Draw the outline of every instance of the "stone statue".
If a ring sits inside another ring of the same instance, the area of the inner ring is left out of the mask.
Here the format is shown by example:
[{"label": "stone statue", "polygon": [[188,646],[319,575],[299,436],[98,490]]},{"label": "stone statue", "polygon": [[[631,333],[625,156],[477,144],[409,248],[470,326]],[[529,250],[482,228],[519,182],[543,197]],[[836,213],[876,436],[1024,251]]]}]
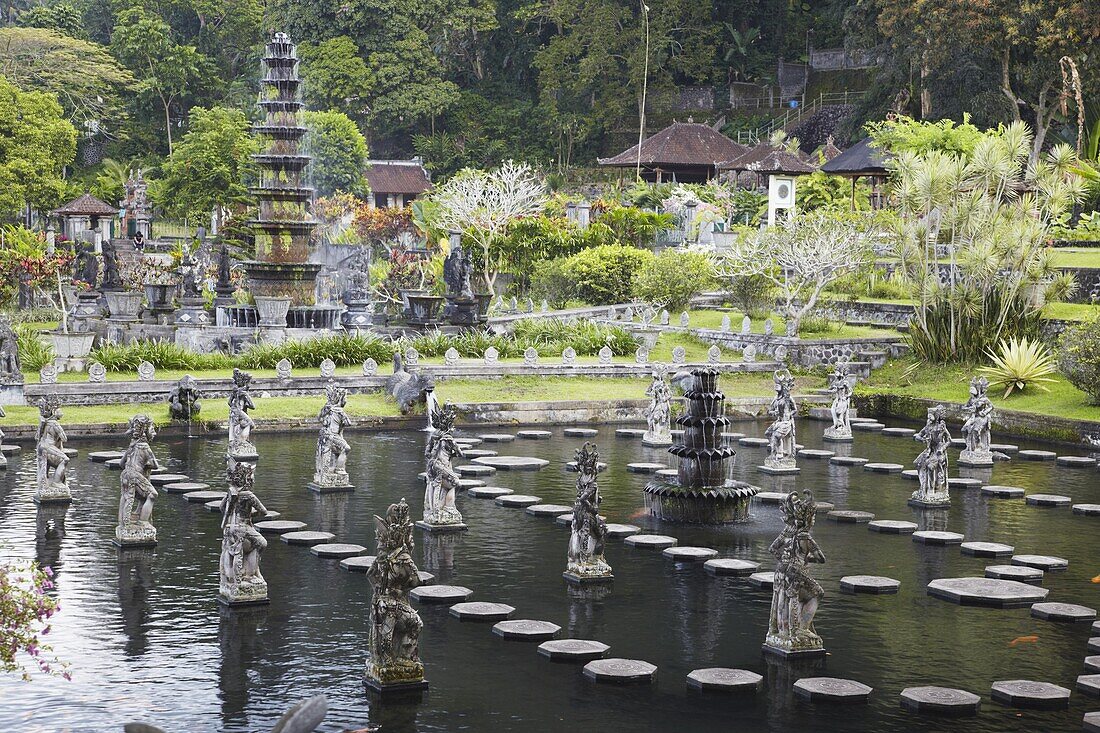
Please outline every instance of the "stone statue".
[{"label": "stone statue", "polygon": [[848,375],[844,362],[838,361],[834,371],[830,377],[828,391],[834,395],[830,410],[833,425],[824,431],[824,440],[834,442],[851,442],[853,438],[850,417],[851,399],[855,380],[854,376]]},{"label": "stone statue", "polygon": [[343,436],[343,429],[351,424],[344,410],[347,402],[347,390],[330,383],[326,390],[326,403],[322,408],[318,417],[320,426],[316,451],[314,480],[310,485],[311,490],[321,492],[339,490],[347,491],[353,488],[350,484],[346,467],[350,446]]},{"label": "stone statue", "polygon": [[62,415],[57,399],[52,396],[46,396],[39,403],[40,421],[37,433],[36,457],[37,461],[37,487],[34,499],[35,503],[63,503],[71,501],[71,495],[67,482],[67,469],[69,458],[65,451],[66,435],[59,422]]},{"label": "stone statue", "polygon": [[992,418],[994,407],[987,395],[989,384],[987,377],[971,378],[969,390],[969,399],[962,409],[967,418],[962,428],[962,433],[966,444],[959,457],[959,464],[969,466],[992,466],[995,454],[990,450],[990,435]]},{"label": "stone statue", "polygon": [[130,419],[128,431],[131,441],[122,459],[121,484],[121,496],[114,543],[120,547],[155,546],[157,541],[157,531],[151,520],[155,500],[158,495],[148,476],[159,464],[150,446],[156,434],[152,420],[147,414],[138,414]]},{"label": "stone statue", "polygon": [[454,457],[462,458],[465,454],[453,438],[453,427],[458,412],[453,405],[445,404],[432,412],[431,421],[434,430],[429,434],[425,450],[426,466],[426,480],[423,521],[416,524],[430,531],[464,531],[467,527],[463,522],[461,514],[455,505],[455,496],[459,483],[459,477],[452,467],[451,462]]},{"label": "stone statue", "polygon": [[253,525],[254,519],[266,517],[268,511],[253,492],[255,466],[251,462],[232,462],[227,472],[229,490],[222,502],[222,546],[219,566],[220,576],[218,600],[227,606],[268,603],[267,583],[260,572],[261,553],[267,548],[267,541]]},{"label": "stone statue", "polygon": [[[4,434],[2,430],[0,430],[0,468],[6,468],[8,464],[7,457],[3,454],[2,447]],[[0,418],[6,418],[6,413],[1,405],[0,408]]]},{"label": "stone statue", "polygon": [[105,240],[101,245],[103,261],[103,278],[101,286],[101,290],[119,290],[124,289],[119,271],[119,266],[116,248],[109,240]]},{"label": "stone statue", "polygon": [[570,539],[567,554],[567,569],[564,575],[567,581],[578,583],[606,581],[613,579],[612,570],[604,558],[604,549],[606,537],[606,522],[599,515],[601,499],[597,481],[599,466],[599,453],[595,446],[585,442],[583,446],[574,453],[578,476],[576,484],[577,494],[574,505]]},{"label": "stone statue", "polygon": [[214,289],[216,294],[216,302],[220,304],[229,305],[233,303],[233,298],[236,288],[232,281],[231,273],[232,265],[230,253],[227,245],[223,244],[219,250],[217,264],[217,277]]},{"label": "stone statue", "polygon": [[662,365],[657,365],[653,373],[652,381],[645,394],[651,398],[651,402],[646,411],[647,425],[647,430],[643,436],[643,445],[657,447],[668,446],[672,445],[671,426],[671,406],[672,394],[671,389],[666,379],[666,371]]},{"label": "stone statue", "polygon": [[768,549],[777,558],[768,632],[763,650],[783,656],[823,656],[825,652],[821,638],[815,631],[813,620],[824,593],[822,586],[810,575],[809,568],[810,563],[825,563],[825,556],[811,534],[816,514],[816,506],[811,492],[804,491],[802,497],[793,492],[788,494],[782,504],[784,528]]},{"label": "stone statue", "polygon": [[94,252],[93,245],[87,243],[79,247],[75,261],[75,268],[74,279],[86,283],[91,289],[95,289],[98,281],[99,267],[98,260]]},{"label": "stone statue", "polygon": [[776,395],[769,408],[768,414],[774,416],[775,420],[765,432],[765,436],[768,440],[768,454],[762,468],[765,472],[780,473],[798,473],[795,457],[797,408],[791,394],[794,384],[794,380],[789,371],[783,369],[775,371],[773,377],[775,385]]},{"label": "stone statue", "polygon": [[443,277],[447,287],[447,295],[456,299],[470,300],[474,297],[470,282],[472,267],[469,256],[463,249],[461,244],[454,246],[444,261]]},{"label": "stone statue", "polygon": [[24,382],[19,360],[19,354],[18,337],[14,330],[8,317],[5,315],[0,317],[0,383],[7,384]]},{"label": "stone statue", "polygon": [[951,436],[945,423],[946,409],[942,404],[928,409],[926,425],[914,435],[914,439],[925,443],[925,449],[914,461],[918,475],[919,489],[912,494],[909,504],[921,507],[944,507],[950,504],[948,477],[948,448],[951,442]]},{"label": "stone statue", "polygon": [[168,398],[169,414],[173,420],[190,421],[198,415],[201,409],[199,401],[199,393],[196,379],[190,375],[184,375],[170,391]]},{"label": "stone statue", "polygon": [[248,414],[248,410],[255,409],[255,405],[249,393],[252,375],[234,367],[233,374],[234,387],[229,399],[229,456],[236,460],[256,460],[258,456],[255,446],[250,441],[251,431],[255,424]]},{"label": "stone statue", "polygon": [[421,584],[417,567],[413,559],[413,538],[408,506],[403,499],[398,503],[390,505],[385,519],[375,516],[377,545],[376,557],[367,574],[373,589],[369,622],[368,651],[365,680],[368,686],[379,691],[388,688],[422,689],[428,685],[424,680],[424,669],[419,657],[419,637],[423,624],[418,614],[409,603],[408,592]]},{"label": "stone statue", "polygon": [[370,298],[369,268],[370,262],[370,256],[368,247],[361,247],[348,260],[348,265],[345,271],[345,289],[342,298],[345,303],[366,300]]},{"label": "stone statue", "polygon": [[202,299],[202,291],[198,281],[198,262],[195,256],[190,252],[186,252],[181,259],[181,272],[182,276],[181,285],[181,298]]},{"label": "stone statue", "polygon": [[414,405],[426,402],[426,393],[434,387],[434,381],[431,376],[420,372],[414,373],[407,371],[400,353],[395,352],[393,358],[393,374],[386,379],[386,391],[397,401],[401,414],[408,414]]}]

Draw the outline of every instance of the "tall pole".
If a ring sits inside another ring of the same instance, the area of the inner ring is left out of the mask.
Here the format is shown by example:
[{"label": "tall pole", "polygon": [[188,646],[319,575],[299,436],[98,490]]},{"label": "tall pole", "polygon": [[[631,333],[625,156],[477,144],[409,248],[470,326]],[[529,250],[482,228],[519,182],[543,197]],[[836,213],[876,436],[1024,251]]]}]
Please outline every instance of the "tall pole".
[{"label": "tall pole", "polygon": [[636,168],[636,179],[640,181],[640,172],[642,145],[646,124],[645,110],[646,106],[650,37],[648,16],[649,8],[647,4],[642,0],[641,4],[645,31],[645,51],[642,94],[641,99],[639,133],[637,149]]}]

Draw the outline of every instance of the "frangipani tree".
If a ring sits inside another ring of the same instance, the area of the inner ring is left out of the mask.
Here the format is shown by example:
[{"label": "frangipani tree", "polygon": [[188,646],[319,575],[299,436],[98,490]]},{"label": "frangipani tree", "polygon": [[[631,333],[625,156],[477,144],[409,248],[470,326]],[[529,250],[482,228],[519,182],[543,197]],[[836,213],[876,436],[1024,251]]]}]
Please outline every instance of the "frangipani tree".
[{"label": "frangipani tree", "polygon": [[496,170],[488,171],[464,169],[437,189],[433,197],[438,206],[436,223],[443,229],[463,232],[475,241],[481,249],[484,282],[491,293],[503,264],[503,254],[494,251],[494,246],[506,232],[510,223],[520,218],[537,214],[541,209],[546,199],[544,186],[528,165],[507,161]]}]

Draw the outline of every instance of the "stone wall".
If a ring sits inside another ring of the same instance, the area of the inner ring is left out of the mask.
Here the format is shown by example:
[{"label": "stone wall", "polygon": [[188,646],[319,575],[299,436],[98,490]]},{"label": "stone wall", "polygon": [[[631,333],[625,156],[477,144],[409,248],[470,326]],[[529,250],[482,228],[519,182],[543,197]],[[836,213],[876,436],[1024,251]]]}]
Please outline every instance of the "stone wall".
[{"label": "stone wall", "polygon": [[778,335],[748,334],[710,329],[699,329],[693,332],[702,340],[730,349],[742,351],[750,345],[755,345],[758,355],[774,357],[776,349],[781,346],[786,347],[790,363],[802,367],[813,367],[833,364],[839,359],[847,361],[867,361],[872,354],[872,366],[878,366],[888,358],[902,355],[908,350],[898,337],[847,338],[811,340]]}]

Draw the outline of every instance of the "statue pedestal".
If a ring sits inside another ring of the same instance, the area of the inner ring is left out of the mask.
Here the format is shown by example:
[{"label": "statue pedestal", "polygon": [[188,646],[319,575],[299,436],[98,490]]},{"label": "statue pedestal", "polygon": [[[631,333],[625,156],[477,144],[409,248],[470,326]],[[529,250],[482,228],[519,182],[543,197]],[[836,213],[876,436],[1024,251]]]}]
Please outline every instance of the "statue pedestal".
[{"label": "statue pedestal", "polygon": [[33,498],[34,503],[39,505],[46,504],[67,504],[72,502],[72,496],[68,486],[64,484],[51,484],[44,486],[39,486]]},{"label": "statue pedestal", "polygon": [[230,590],[224,588],[220,589],[217,599],[218,603],[224,606],[231,607],[251,606],[268,604],[268,585],[264,582]]},{"label": "statue pedestal", "polygon": [[961,451],[957,464],[961,466],[974,467],[993,467],[994,460],[992,452],[978,451],[970,451],[965,449]]},{"label": "statue pedestal", "polygon": [[823,440],[828,442],[845,443],[854,442],[854,438],[851,432],[843,433],[837,432],[832,427],[825,429],[823,436]]},{"label": "statue pedestal", "polygon": [[434,524],[423,520],[415,522],[415,526],[424,531],[435,534],[441,534],[462,532],[468,530],[468,526],[462,522],[443,524]]},{"label": "statue pedestal", "polygon": [[453,325],[462,326],[470,326],[477,325],[480,321],[480,311],[478,299],[463,299],[450,296],[446,296],[446,304],[443,315],[446,320]]},{"label": "statue pedestal", "polygon": [[315,481],[311,481],[307,486],[309,490],[320,494],[350,492],[354,492],[356,486],[349,484],[344,484],[340,485],[334,484],[319,483]]},{"label": "statue pedestal", "polygon": [[235,461],[246,462],[258,462],[259,457],[256,449],[254,445],[248,443],[229,447],[227,454],[229,458]]},{"label": "statue pedestal", "polygon": [[372,667],[368,663],[368,672],[364,677],[364,684],[369,692],[385,697],[396,697],[407,696],[418,699],[429,686],[428,680],[423,679],[423,666],[419,664],[419,679],[402,679],[402,677],[415,677],[412,667],[380,668],[375,671],[384,678],[393,679],[393,681],[383,681],[371,674]]},{"label": "statue pedestal", "polygon": [[911,507],[925,509],[940,509],[949,507],[950,503],[950,498],[940,499],[924,499],[913,497],[907,501],[907,505]]},{"label": "statue pedestal", "polygon": [[157,543],[157,535],[156,528],[150,523],[132,523],[124,525],[116,525],[115,539],[111,540],[114,545],[121,548],[142,547],[155,547]]},{"label": "statue pedestal", "polygon": [[642,438],[642,445],[646,447],[654,447],[658,448],[665,447],[670,447],[673,443],[670,435],[666,437],[660,436],[653,436],[647,431]]},{"label": "statue pedestal", "polygon": [[788,462],[768,464],[766,461],[764,465],[758,466],[759,471],[772,475],[790,475],[800,473],[801,468],[795,465],[793,459]]},{"label": "statue pedestal", "polygon": [[210,325],[211,321],[210,315],[206,309],[204,299],[200,298],[185,297],[181,299],[179,308],[175,310],[173,315],[175,324],[191,326]]},{"label": "statue pedestal", "polygon": [[796,660],[822,658],[826,657],[826,651],[823,647],[810,649],[789,649],[765,643],[762,647],[764,654],[770,656],[786,660]]},{"label": "statue pedestal", "polygon": [[351,331],[362,329],[369,329],[374,323],[374,304],[370,299],[345,298],[346,308],[340,319],[341,324],[345,330]]},{"label": "statue pedestal", "polygon": [[24,384],[22,380],[17,381],[0,381],[0,405],[26,405],[24,393]]},{"label": "statue pedestal", "polygon": [[579,574],[572,571],[565,571],[562,576],[568,583],[576,585],[592,585],[613,583],[615,576],[611,573],[600,575],[595,575]]}]

